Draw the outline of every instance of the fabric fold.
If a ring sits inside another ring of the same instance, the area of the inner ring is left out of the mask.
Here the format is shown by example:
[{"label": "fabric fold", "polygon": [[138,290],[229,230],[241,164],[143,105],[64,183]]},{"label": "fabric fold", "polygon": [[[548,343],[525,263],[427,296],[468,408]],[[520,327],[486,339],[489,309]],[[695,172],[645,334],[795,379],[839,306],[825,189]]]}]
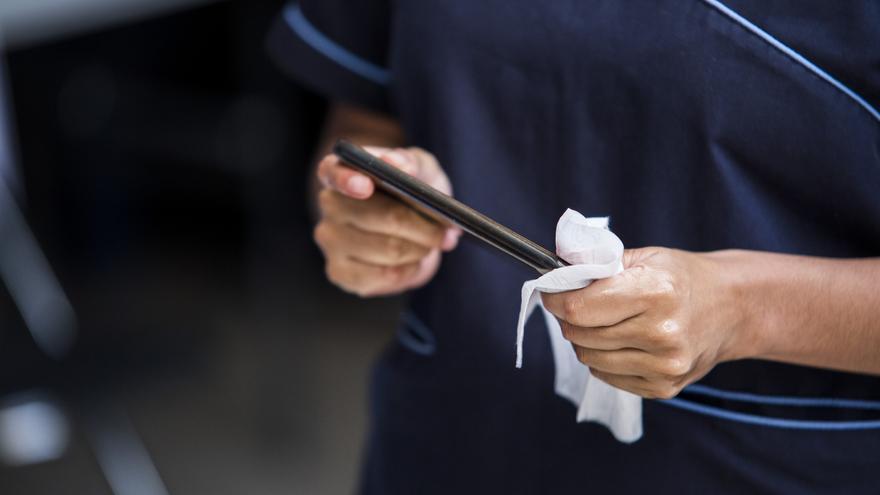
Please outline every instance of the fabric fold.
[{"label": "fabric fold", "polygon": [[541,307],[550,338],[555,367],[555,392],[577,406],[576,422],[593,421],[605,425],[619,441],[629,443],[639,439],[642,434],[642,404],[639,396],[613,387],[592,376],[588,368],[579,362],[570,343],[564,339],[558,321],[543,307],[540,296],[541,292],[554,293],[584,288],[594,280],[613,276],[622,271],[623,243],[608,229],[608,217],[588,218],[569,208],[560,218],[556,231],[557,254],[572,265],[554,270],[523,284],[521,308],[518,323],[516,348],[517,352],[516,366],[521,368],[525,323],[536,308]]}]

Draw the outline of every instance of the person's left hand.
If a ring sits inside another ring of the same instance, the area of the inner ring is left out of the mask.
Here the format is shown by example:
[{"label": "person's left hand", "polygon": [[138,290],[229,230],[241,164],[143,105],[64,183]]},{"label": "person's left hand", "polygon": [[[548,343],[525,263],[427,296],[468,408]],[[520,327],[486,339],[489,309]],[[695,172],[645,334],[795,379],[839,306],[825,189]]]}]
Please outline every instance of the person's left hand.
[{"label": "person's left hand", "polygon": [[647,398],[672,398],[687,385],[699,379],[720,362],[745,357],[749,340],[740,329],[741,312],[737,307],[724,253],[697,253],[661,248],[644,248],[625,251],[624,271],[613,277],[596,281],[584,289],[542,295],[545,308],[559,319],[564,337],[572,343],[579,360],[589,367],[594,376],[616,387]]}]

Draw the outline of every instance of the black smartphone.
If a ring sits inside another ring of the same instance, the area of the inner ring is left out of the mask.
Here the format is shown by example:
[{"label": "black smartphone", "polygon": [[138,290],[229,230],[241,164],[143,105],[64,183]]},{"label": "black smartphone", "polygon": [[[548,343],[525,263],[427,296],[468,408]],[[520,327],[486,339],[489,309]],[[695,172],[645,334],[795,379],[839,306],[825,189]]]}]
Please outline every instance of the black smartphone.
[{"label": "black smartphone", "polygon": [[463,230],[493,247],[526,264],[542,274],[567,264],[552,252],[451,197],[379,159],[362,148],[344,140],[339,140],[332,150],[343,162],[372,178],[381,190],[415,208],[441,224],[455,224]]}]

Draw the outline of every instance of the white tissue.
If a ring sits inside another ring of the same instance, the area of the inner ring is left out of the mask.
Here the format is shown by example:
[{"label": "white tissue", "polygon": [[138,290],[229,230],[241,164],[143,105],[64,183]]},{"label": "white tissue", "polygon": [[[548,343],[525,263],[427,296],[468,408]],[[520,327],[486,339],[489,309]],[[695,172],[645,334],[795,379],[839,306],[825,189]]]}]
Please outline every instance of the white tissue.
[{"label": "white tissue", "polygon": [[554,293],[583,288],[589,285],[593,280],[612,276],[622,271],[623,244],[618,237],[608,230],[608,218],[588,218],[569,208],[561,217],[557,225],[556,236],[557,254],[572,265],[551,271],[536,279],[525,282],[522,288],[522,302],[517,331],[517,352],[516,367],[522,367],[522,349],[525,323],[537,305],[541,307],[549,334],[555,365],[555,390],[557,394],[571,401],[577,408],[576,422],[594,421],[606,426],[619,441],[629,443],[638,440],[642,434],[642,402],[639,396],[613,387],[592,376],[587,366],[579,362],[570,342],[564,339],[558,321],[542,305],[539,292]]}]

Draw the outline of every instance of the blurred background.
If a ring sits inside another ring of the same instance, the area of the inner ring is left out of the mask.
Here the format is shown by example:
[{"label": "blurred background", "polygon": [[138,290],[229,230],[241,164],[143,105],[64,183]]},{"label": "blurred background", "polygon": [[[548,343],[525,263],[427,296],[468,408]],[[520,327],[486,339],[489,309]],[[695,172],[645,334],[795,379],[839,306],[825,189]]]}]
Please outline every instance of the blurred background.
[{"label": "blurred background", "polygon": [[363,301],[340,293],[323,280],[323,262],[313,245],[305,197],[306,177],[323,116],[324,101],[286,79],[267,58],[264,37],[284,3],[276,0],[0,0],[0,325],[0,494],[203,494],[348,493],[355,486],[366,418],[365,396],[370,364],[392,332],[398,301]]}]

